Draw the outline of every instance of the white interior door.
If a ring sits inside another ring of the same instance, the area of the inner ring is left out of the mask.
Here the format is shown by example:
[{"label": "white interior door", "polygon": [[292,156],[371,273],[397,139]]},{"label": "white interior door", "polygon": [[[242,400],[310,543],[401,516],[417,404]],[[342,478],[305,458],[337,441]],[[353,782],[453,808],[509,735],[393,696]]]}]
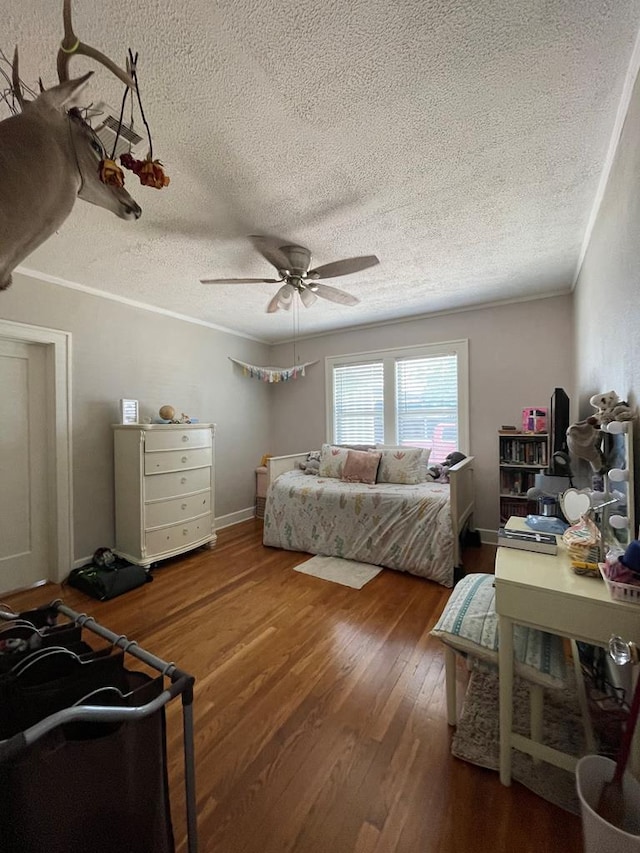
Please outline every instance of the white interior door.
[{"label": "white interior door", "polygon": [[0,593],[26,587],[49,577],[49,483],[47,451],[47,395],[45,346],[38,344],[0,339],[0,387],[6,410],[0,429],[0,469],[1,473],[0,504]]}]

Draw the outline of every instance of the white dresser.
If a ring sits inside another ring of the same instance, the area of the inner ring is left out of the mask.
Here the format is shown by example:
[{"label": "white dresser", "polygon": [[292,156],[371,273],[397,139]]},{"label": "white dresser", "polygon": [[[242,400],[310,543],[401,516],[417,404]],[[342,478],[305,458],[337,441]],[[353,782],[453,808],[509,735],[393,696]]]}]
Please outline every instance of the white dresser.
[{"label": "white dresser", "polygon": [[214,503],[214,446],[215,424],[114,425],[116,553],[130,562],[144,566],[208,543],[211,547],[216,542]]}]

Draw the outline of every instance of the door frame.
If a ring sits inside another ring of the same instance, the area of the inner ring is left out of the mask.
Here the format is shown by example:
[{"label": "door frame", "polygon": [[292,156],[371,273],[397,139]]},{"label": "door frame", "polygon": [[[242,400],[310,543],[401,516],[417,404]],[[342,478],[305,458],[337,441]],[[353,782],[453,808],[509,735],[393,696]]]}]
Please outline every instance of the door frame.
[{"label": "door frame", "polygon": [[22,342],[44,345],[47,397],[45,404],[47,416],[47,438],[49,522],[49,581],[61,582],[73,566],[74,557],[72,487],[71,372],[71,358],[72,336],[69,332],[0,319],[0,338]]}]

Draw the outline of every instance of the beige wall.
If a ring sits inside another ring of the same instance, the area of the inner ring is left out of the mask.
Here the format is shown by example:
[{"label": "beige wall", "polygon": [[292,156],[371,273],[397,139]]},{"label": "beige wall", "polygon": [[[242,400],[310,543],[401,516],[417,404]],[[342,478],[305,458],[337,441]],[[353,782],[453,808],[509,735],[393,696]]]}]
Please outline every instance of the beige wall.
[{"label": "beige wall", "polygon": [[227,356],[251,362],[268,363],[269,348],[247,339],[17,274],[11,287],[0,295],[0,318],[72,332],[72,420],[75,560],[90,556],[98,546],[114,546],[113,454],[111,424],[118,421],[118,402],[121,397],[139,399],[141,416],[156,416],[160,405],[168,403],[196,418],[217,423],[216,452],[216,518],[253,507],[255,491],[254,469],[268,445],[269,389],[259,382],[247,380]]},{"label": "beige wall", "polygon": [[613,166],[575,291],[576,363],[576,379],[582,417],[594,412],[587,399],[594,394],[613,389],[623,398],[639,403],[640,358],[640,80],[637,80]]},{"label": "beige wall", "polygon": [[[576,395],[580,403],[580,416],[584,417],[594,412],[588,401],[594,393],[613,390],[636,407],[640,401],[640,141],[640,78],[636,82],[617,152],[574,295],[576,339]],[[637,471],[639,470],[638,443],[636,439],[635,458]],[[636,518],[640,490],[636,487]]]},{"label": "beige wall", "polygon": [[[304,379],[274,387],[271,417],[272,454],[296,453],[318,446],[325,440],[325,401],[324,358],[328,356],[468,338],[470,370],[470,451],[476,458],[476,527],[496,531],[498,524],[498,460],[497,431],[501,424],[517,424],[525,406],[548,406],[554,387],[563,387],[569,392],[573,384],[572,298],[565,296],[488,308],[302,340],[297,347],[300,361],[319,359],[320,363],[309,368]],[[271,364],[291,364],[292,344],[273,348]]]}]

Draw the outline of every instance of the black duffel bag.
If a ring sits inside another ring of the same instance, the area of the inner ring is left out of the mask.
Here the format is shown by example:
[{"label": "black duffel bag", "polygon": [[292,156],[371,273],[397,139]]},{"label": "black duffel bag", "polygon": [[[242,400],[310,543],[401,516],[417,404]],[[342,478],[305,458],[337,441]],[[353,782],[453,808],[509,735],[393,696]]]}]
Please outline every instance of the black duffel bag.
[{"label": "black duffel bag", "polygon": [[65,583],[100,601],[109,600],[138,587],[153,579],[151,575],[144,567],[132,564],[117,558],[110,566],[97,566],[93,564],[72,570]]}]

